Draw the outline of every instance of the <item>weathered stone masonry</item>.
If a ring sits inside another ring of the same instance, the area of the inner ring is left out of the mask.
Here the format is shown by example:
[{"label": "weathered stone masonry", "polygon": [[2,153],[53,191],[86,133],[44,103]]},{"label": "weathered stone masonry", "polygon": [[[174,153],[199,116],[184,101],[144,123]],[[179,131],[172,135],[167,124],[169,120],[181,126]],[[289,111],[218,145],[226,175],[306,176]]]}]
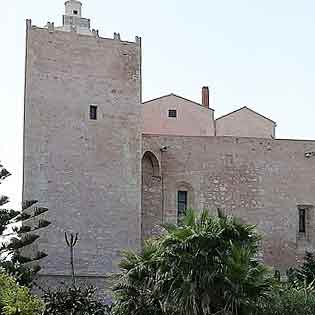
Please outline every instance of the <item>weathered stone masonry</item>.
[{"label": "weathered stone masonry", "polygon": [[[43,263],[43,275],[62,275],[69,274],[68,253],[63,237],[65,231],[79,233],[80,238],[77,248],[76,267],[78,276],[98,276],[117,269],[117,261],[123,248],[139,248],[141,240],[141,114],[140,97],[141,75],[140,71],[141,47],[139,38],[135,43],[84,35],[73,32],[59,31],[53,28],[43,29],[33,26],[29,20],[27,26],[25,111],[24,134],[24,170],[23,199],[38,199],[40,204],[49,208],[48,218],[53,224],[41,234],[39,248],[47,250],[48,256]],[[89,119],[89,105],[97,105],[99,118],[95,121]]]},{"label": "weathered stone masonry", "polygon": [[[296,257],[304,254],[305,249],[313,250],[315,245],[314,230],[315,226],[314,209],[310,210],[309,231],[305,239],[300,239],[298,231],[298,205],[315,205],[315,158],[306,158],[305,153],[315,150],[315,141],[278,140],[253,138],[221,137],[194,137],[143,135],[143,151],[156,152],[162,166],[162,170],[164,186],[164,207],[165,219],[175,223],[177,219],[177,206],[176,193],[183,184],[190,190],[189,206],[198,209],[209,209],[215,213],[217,208],[221,208],[228,213],[236,215],[250,223],[257,224],[258,228],[263,234],[264,258],[267,263],[278,268],[284,269],[289,266],[296,264]],[[167,152],[158,153],[160,148],[167,146]]]}]

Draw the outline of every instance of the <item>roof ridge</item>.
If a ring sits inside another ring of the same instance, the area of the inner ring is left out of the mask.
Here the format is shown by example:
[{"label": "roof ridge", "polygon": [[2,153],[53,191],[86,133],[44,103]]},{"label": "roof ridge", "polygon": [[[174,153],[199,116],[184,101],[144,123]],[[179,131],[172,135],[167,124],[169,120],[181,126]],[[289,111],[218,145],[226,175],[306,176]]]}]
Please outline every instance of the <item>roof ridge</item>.
[{"label": "roof ridge", "polygon": [[261,114],[247,106],[242,106],[244,107],[241,107],[233,111],[223,115],[215,119],[216,120],[218,120],[225,117],[235,113],[243,109],[247,109],[257,115],[276,124],[277,123],[273,120]]},{"label": "roof ridge", "polygon": [[184,100],[207,109],[214,111],[215,110],[210,107],[206,107],[202,105],[203,104],[197,102],[184,97],[174,93],[170,93],[170,94],[163,95],[159,97],[143,102],[141,103],[144,104],[149,103],[163,98],[171,96],[175,96],[176,97]]}]

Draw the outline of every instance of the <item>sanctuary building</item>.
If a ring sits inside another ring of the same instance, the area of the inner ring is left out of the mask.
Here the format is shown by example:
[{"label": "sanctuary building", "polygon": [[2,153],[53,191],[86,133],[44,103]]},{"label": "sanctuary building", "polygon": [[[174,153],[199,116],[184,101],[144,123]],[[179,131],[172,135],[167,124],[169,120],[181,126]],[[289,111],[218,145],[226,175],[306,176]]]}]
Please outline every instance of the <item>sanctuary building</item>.
[{"label": "sanctuary building", "polygon": [[118,32],[111,38],[102,38],[98,31],[90,28],[90,20],[82,17],[82,3],[75,0],[66,1],[62,27],[50,22],[44,27],[37,27],[27,20],[26,43],[24,145],[23,200],[39,200],[40,205],[50,208],[46,218],[53,223],[41,232],[38,247],[47,253],[40,276],[44,282],[67,278],[70,274],[67,246],[64,241],[64,232],[80,233],[76,252],[76,271],[78,277],[101,285],[105,272],[116,271],[121,251],[130,248],[139,251],[143,240],[158,231],[157,226],[162,222],[176,222],[187,208],[206,209],[215,213],[217,208],[255,225],[263,236],[263,257],[266,263],[282,270],[296,264],[297,260],[306,250],[313,251],[315,244],[315,141],[277,139],[275,133],[276,123],[246,106],[217,119],[209,103],[209,89],[204,86],[200,103],[172,94],[143,102],[141,96],[141,37],[136,37],[133,43],[122,40]]}]

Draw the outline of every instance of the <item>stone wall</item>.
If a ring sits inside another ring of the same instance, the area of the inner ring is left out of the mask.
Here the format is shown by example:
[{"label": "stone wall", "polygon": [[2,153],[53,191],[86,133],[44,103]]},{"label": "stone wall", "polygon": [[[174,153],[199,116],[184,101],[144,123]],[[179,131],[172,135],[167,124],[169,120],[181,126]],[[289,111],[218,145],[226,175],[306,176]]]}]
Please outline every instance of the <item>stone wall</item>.
[{"label": "stone wall", "polygon": [[[141,241],[141,104],[141,81],[140,64],[141,46],[139,41],[134,43],[81,35],[76,33],[36,28],[27,22],[25,111],[24,132],[24,170],[23,199],[37,199],[41,205],[49,208],[48,219],[52,222],[51,226],[43,230],[39,242],[39,248],[47,252],[48,256],[43,262],[42,274],[48,276],[70,274],[69,255],[64,239],[64,232],[79,232],[79,242],[76,248],[76,268],[78,276],[102,275],[106,272],[116,270],[121,250],[127,248],[139,249]],[[98,106],[98,120],[89,120],[89,108],[91,104]]]},{"label": "stone wall", "polygon": [[156,234],[159,230],[159,226],[162,222],[162,198],[163,200],[162,191],[162,181],[159,162],[156,156],[151,152],[146,152],[143,157],[142,162],[142,206],[141,204],[142,212],[142,220],[141,224],[142,228],[142,240],[144,240],[151,236]]},{"label": "stone wall", "polygon": [[208,209],[214,213],[218,207],[228,213],[241,217],[244,221],[256,224],[264,238],[263,245],[264,258],[267,263],[283,270],[287,267],[296,264],[296,258],[304,254],[305,249],[314,250],[315,242],[315,229],[314,208],[309,209],[307,232],[305,235],[298,233],[298,205],[315,205],[315,158],[311,155],[305,156],[305,152],[315,152],[315,141],[280,140],[251,138],[223,137],[186,137],[143,135],[143,149],[158,153],[160,147],[168,146],[167,152],[161,153],[161,160],[164,188],[164,206],[165,220],[176,222],[177,216],[177,192],[184,184],[188,191],[188,205],[198,209]]}]

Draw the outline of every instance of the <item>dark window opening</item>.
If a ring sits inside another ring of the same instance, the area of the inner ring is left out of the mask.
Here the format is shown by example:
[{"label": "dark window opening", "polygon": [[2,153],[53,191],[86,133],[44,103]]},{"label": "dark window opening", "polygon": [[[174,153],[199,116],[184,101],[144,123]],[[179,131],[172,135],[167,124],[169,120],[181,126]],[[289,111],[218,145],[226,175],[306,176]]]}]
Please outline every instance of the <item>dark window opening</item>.
[{"label": "dark window opening", "polygon": [[77,9],[76,11],[75,9],[73,12],[74,15],[77,15],[78,13]]},{"label": "dark window opening", "polygon": [[178,218],[179,218],[186,214],[185,213],[187,209],[187,191],[178,191],[178,203],[177,208],[178,214]]},{"label": "dark window opening", "polygon": [[177,111],[175,110],[169,110],[168,115],[168,117],[172,118],[176,118],[177,116]]},{"label": "dark window opening", "polygon": [[300,208],[299,211],[299,232],[301,233],[305,233],[306,231],[306,209]]},{"label": "dark window opening", "polygon": [[90,119],[93,120],[97,120],[97,106],[93,105],[90,105]]}]

